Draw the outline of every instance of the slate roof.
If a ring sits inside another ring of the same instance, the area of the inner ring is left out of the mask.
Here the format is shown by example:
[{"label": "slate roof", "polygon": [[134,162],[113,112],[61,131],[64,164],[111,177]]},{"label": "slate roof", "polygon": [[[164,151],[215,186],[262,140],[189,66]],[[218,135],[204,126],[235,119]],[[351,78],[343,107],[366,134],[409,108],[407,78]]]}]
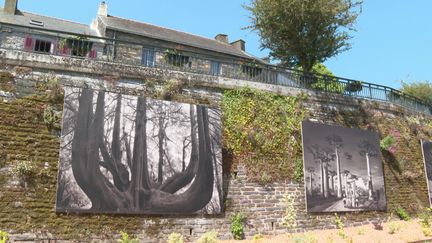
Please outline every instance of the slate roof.
[{"label": "slate roof", "polygon": [[[16,15],[9,15],[4,13],[2,8],[0,8],[0,23],[13,24],[24,26],[33,27],[50,30],[59,31],[69,32],[74,34],[89,35],[96,35],[95,31],[91,29],[89,25],[82,24],[55,18],[51,17],[43,16],[31,13],[26,12],[18,11]],[[31,23],[31,21],[43,22],[43,26],[36,25]]]},{"label": "slate roof", "polygon": [[[112,16],[98,16],[107,27],[109,29],[115,30],[147,37],[198,48],[221,53],[249,59],[255,59],[260,61],[260,59],[245,52],[237,49],[229,44],[223,43],[216,40],[200,36],[145,23]],[[0,10],[0,23],[12,24],[29,27],[58,31],[68,32],[73,34],[82,35],[98,36],[98,33],[88,25],[51,17],[25,12],[19,11],[14,15],[5,14],[2,7]],[[43,23],[43,25],[32,24],[31,21],[35,21]]]},{"label": "slate roof", "polygon": [[162,40],[194,47],[208,50],[250,59],[254,59],[256,58],[240,50],[239,50],[228,44],[223,43],[216,40],[187,33],[145,23],[112,16],[98,16],[106,26],[109,29],[115,30],[147,37]]}]

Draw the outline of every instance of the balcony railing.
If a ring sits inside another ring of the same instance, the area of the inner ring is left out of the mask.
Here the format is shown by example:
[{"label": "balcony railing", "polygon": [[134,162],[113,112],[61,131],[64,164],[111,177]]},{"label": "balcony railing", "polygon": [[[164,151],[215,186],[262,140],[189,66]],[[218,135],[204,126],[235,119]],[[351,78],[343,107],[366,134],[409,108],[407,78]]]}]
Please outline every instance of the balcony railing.
[{"label": "balcony railing", "polygon": [[[86,58],[108,62],[123,64],[144,66],[152,68],[175,70],[234,79],[239,79],[268,84],[299,88],[347,96],[388,102],[427,114],[432,114],[432,106],[413,96],[408,95],[398,90],[388,87],[371,83],[338,77],[315,74],[306,74],[300,71],[296,70],[234,57],[232,61],[223,61],[219,58],[212,58],[210,53],[205,55],[189,51],[169,50],[155,46],[144,45],[140,42],[126,41],[117,39],[84,35],[78,36],[71,33],[46,30],[33,27],[26,27],[8,24],[2,24],[3,33],[7,33],[11,36],[15,34],[24,38],[22,47],[16,43],[9,45],[5,35],[1,36],[0,42],[1,48],[35,52],[50,55],[68,56],[74,58]],[[32,44],[38,41],[38,45]],[[33,37],[33,41],[28,38]],[[46,47],[49,43],[50,48]]]}]

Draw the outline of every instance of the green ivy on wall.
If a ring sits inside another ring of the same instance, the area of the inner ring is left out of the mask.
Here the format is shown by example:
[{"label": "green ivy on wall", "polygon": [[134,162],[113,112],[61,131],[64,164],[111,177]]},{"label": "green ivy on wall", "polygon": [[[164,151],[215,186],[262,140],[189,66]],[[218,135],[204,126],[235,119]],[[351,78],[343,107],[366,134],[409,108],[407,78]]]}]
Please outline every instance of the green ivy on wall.
[{"label": "green ivy on wall", "polygon": [[[224,139],[225,147],[229,149],[234,155],[238,162],[245,164],[250,179],[259,181],[263,174],[267,182],[271,175],[271,181],[290,179],[302,179],[301,158],[302,151],[301,146],[301,122],[305,117],[306,111],[302,109],[300,99],[296,97],[281,96],[266,92],[255,90],[248,88],[237,89],[225,91],[222,104],[224,128]],[[300,162],[300,166],[295,164]]]}]

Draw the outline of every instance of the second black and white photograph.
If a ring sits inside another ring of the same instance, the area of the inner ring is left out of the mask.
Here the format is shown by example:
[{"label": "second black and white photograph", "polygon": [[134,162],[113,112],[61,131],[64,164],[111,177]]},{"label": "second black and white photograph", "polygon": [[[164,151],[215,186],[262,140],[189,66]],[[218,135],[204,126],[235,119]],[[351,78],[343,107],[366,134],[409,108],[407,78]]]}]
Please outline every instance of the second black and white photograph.
[{"label": "second black and white photograph", "polygon": [[320,212],[336,212],[382,210],[386,210],[386,201],[383,171],[383,165],[380,150],[378,133],[354,128],[348,128],[305,121],[302,124],[303,147],[305,183],[307,206],[307,211],[315,213]]},{"label": "second black and white photograph", "polygon": [[431,199],[432,191],[432,141],[426,141],[422,140],[421,142],[424,161],[425,167],[426,179],[428,187],[429,200],[431,207],[432,205],[432,197]]}]

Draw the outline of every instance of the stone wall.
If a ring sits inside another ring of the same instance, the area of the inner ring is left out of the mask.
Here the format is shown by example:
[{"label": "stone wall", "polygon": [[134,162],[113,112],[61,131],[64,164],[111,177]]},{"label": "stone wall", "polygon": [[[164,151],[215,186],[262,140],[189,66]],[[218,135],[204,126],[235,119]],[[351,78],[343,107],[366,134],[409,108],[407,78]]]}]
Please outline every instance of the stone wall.
[{"label": "stone wall", "polygon": [[[15,86],[15,92],[0,92],[5,97],[0,103],[0,196],[0,230],[6,230],[17,240],[54,239],[77,240],[100,239],[111,240],[117,238],[120,230],[136,235],[144,242],[165,242],[167,235],[172,232],[182,233],[188,240],[195,240],[208,230],[216,229],[221,239],[232,239],[229,228],[232,215],[241,211],[246,215],[245,234],[248,238],[257,233],[268,235],[297,231],[336,227],[334,214],[306,214],[304,184],[287,180],[261,185],[248,179],[247,172],[242,165],[224,173],[225,209],[223,215],[213,216],[139,216],[76,214],[59,214],[54,212],[59,141],[58,132],[49,127],[44,120],[43,115],[47,105],[57,105],[44,90],[46,82],[55,79],[65,85],[86,86],[131,94],[142,94],[146,92],[152,77],[160,81],[159,87],[163,87],[166,80],[189,81],[188,85],[181,88],[173,98],[185,102],[200,102],[206,99],[212,106],[219,106],[223,89],[249,86],[285,95],[297,95],[303,92],[297,89],[215,77],[173,71],[70,59],[0,50],[0,56],[5,57],[0,64],[2,77],[0,85],[10,83]],[[430,121],[430,118],[390,104],[343,97],[339,95],[328,95],[308,92],[309,98],[304,103],[304,108],[310,112],[309,119],[327,123],[365,128],[369,125],[384,133],[392,126],[403,130],[404,138],[399,146],[401,155],[405,156],[407,173],[399,173],[392,166],[392,158],[384,158],[385,179],[388,208],[387,212],[366,212],[340,214],[345,225],[367,224],[385,220],[398,206],[413,211],[428,205],[427,190],[420,147],[417,137],[432,138],[432,130],[422,125],[415,126],[408,120]],[[21,161],[30,161],[36,169],[31,183],[24,183],[11,173],[13,166]],[[297,224],[296,228],[288,229],[281,223],[287,207],[282,198],[285,194],[293,197]]]}]

